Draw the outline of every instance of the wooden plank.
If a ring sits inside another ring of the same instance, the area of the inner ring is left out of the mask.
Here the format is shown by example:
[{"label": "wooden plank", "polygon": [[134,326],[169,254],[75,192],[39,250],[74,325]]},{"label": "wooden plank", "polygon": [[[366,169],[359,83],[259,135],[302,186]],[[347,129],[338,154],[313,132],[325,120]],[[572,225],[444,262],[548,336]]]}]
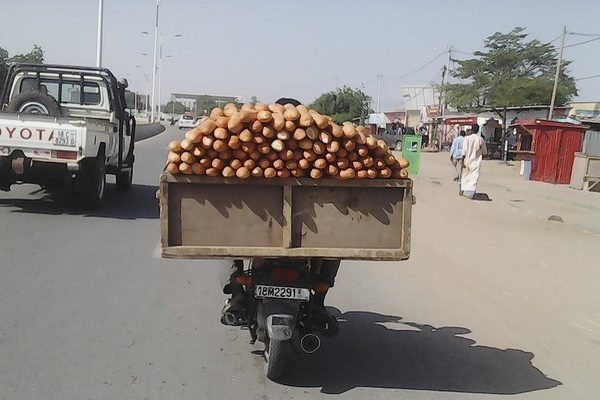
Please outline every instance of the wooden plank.
[{"label": "wooden plank", "polygon": [[284,186],[331,186],[354,187],[412,187],[413,183],[411,179],[366,179],[356,180],[358,179],[346,180],[327,178],[320,179],[300,178],[276,178],[272,179],[258,178],[250,178],[244,179],[190,175],[163,173],[160,178],[168,182],[179,183],[208,184],[247,185],[261,185],[265,186],[269,185]]},{"label": "wooden plank", "polygon": [[411,234],[411,220],[412,216],[413,194],[412,188],[405,189],[403,205],[402,232],[402,250],[404,254],[408,255],[410,254]]},{"label": "wooden plank", "polygon": [[182,246],[162,248],[162,257],[168,258],[185,259],[191,259],[252,258],[258,257],[263,258],[301,258],[312,257],[335,258],[355,260],[398,261],[408,259],[408,255],[399,249],[380,249],[326,248],[293,248],[287,249],[281,248],[259,247],[226,247]]},{"label": "wooden plank", "polygon": [[584,178],[584,185],[583,190],[586,191],[590,191],[597,192],[596,187],[597,185],[599,190],[600,188],[600,177],[586,176]]},{"label": "wooden plank", "polygon": [[281,247],[285,221],[283,214],[283,188],[275,186],[217,185],[171,184],[170,204],[179,208],[178,213],[170,212],[170,229],[180,232],[179,238],[168,241],[172,245],[195,246],[220,246]]},{"label": "wooden plank", "polygon": [[161,180],[159,186],[159,190],[158,195],[159,199],[160,215],[161,242],[162,248],[169,246],[168,237],[169,239],[169,232],[168,209],[168,182]]},{"label": "wooden plank", "polygon": [[347,248],[401,248],[402,244],[403,208],[405,188],[371,187],[320,187],[295,187],[294,192],[293,214],[294,218],[294,247]]},{"label": "wooden plank", "polygon": [[283,231],[282,246],[285,248],[290,248],[293,246],[292,239],[292,187],[288,185],[283,186],[283,214],[284,222]]}]

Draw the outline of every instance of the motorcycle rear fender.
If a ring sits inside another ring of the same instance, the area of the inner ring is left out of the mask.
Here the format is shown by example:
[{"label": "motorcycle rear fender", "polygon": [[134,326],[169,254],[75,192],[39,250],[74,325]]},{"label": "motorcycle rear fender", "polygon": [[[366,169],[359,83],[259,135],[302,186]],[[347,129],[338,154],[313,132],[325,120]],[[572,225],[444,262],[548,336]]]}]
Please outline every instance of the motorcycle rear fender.
[{"label": "motorcycle rear fender", "polygon": [[293,335],[293,331],[295,324],[295,317],[291,315],[287,314],[272,314],[267,317],[266,322],[268,337],[274,340],[281,341],[286,341],[291,339]]},{"label": "motorcycle rear fender", "polygon": [[284,341],[292,338],[299,309],[299,303],[280,300],[270,300],[259,303],[257,309],[258,334],[260,340],[265,332],[269,338],[276,340],[280,340]]}]

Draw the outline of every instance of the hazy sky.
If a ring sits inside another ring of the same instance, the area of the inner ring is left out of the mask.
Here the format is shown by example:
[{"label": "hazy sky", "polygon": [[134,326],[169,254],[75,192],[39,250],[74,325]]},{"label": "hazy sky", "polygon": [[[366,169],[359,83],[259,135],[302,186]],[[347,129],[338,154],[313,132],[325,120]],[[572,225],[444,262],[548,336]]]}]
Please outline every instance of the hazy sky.
[{"label": "hazy sky", "polygon": [[[599,34],[600,1],[508,0],[498,1],[470,0],[436,1],[329,0],[275,1],[230,0],[226,1],[160,0],[160,26],[165,35],[182,34],[182,38],[166,40],[164,54],[172,57],[165,59],[162,77],[162,97],[164,102],[172,91],[226,95],[256,96],[266,103],[284,95],[309,103],[319,94],[343,84],[362,87],[375,101],[377,94],[377,74],[381,74],[381,107],[383,111],[396,109],[402,105],[401,87],[439,82],[444,56],[414,74],[402,76],[423,66],[450,45],[461,51],[470,52],[481,48],[485,37],[496,31],[507,31],[516,26],[526,26],[532,36],[547,42],[557,37],[563,24],[572,32]],[[47,62],[95,65],[97,0],[0,0],[0,45],[12,54],[28,51],[35,42],[45,49]],[[154,31],[155,0],[105,0],[104,64],[119,77],[127,76],[133,89],[147,91],[150,85],[152,58],[140,53],[152,53],[154,38],[139,31]],[[571,70],[576,78],[600,74],[600,40],[567,49],[564,57],[572,61]],[[600,78],[579,81],[580,100],[600,100]],[[567,43],[575,43],[592,37],[567,35]],[[458,52],[455,57],[469,57]]]}]

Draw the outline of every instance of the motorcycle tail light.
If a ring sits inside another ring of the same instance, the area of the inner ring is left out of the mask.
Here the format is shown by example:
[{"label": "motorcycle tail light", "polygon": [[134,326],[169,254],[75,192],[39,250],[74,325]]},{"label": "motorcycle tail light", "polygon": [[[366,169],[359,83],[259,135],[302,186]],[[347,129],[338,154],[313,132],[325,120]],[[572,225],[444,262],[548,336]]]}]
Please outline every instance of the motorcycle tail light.
[{"label": "motorcycle tail light", "polygon": [[242,285],[248,286],[252,284],[252,278],[248,275],[239,275],[234,278],[235,282],[236,283]]},{"label": "motorcycle tail light", "polygon": [[283,283],[292,283],[298,281],[300,277],[300,270],[293,268],[283,268],[279,267],[275,268],[271,271],[271,279],[276,282]]}]

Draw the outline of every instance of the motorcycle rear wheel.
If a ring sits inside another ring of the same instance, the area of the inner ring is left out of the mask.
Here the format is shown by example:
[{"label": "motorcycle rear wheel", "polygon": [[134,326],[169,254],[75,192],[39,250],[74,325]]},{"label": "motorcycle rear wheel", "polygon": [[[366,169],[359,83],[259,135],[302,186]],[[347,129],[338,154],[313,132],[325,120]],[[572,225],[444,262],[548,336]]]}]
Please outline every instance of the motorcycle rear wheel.
[{"label": "motorcycle rear wheel", "polygon": [[274,381],[280,378],[284,375],[288,360],[291,355],[290,343],[286,341],[279,341],[269,338],[267,343],[265,343],[264,359],[265,363],[264,366],[266,375],[269,379]]}]

